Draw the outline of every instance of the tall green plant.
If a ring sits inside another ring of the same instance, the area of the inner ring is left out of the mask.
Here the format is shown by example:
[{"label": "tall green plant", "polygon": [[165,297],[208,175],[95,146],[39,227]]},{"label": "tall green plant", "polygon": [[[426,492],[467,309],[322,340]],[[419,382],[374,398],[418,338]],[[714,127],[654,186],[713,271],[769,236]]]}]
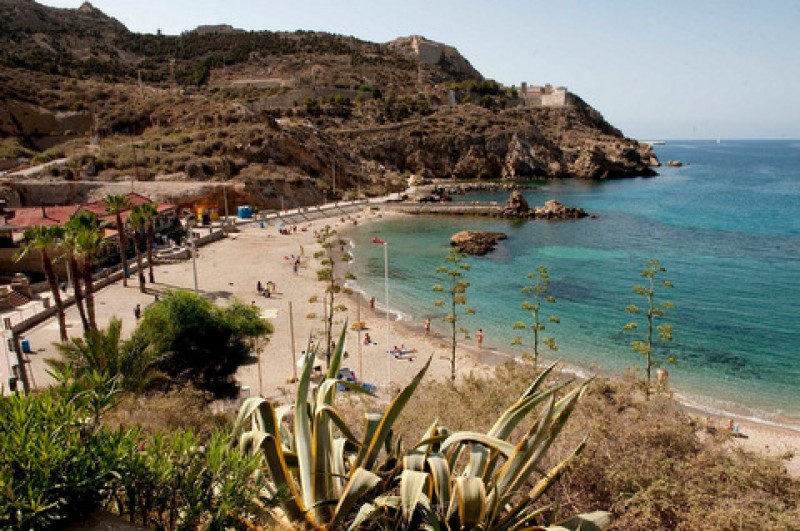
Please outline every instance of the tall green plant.
[{"label": "tall green plant", "polygon": [[[530,283],[522,288],[521,292],[529,298],[521,304],[521,309],[530,313],[532,321],[529,325],[519,320],[512,326],[516,330],[531,329],[533,336],[533,362],[535,367],[538,362],[540,340],[553,351],[558,350],[556,342],[553,337],[540,338],[540,333],[546,329],[546,325],[541,320],[540,313],[544,303],[554,304],[556,301],[555,297],[549,294],[550,278],[546,266],[539,266],[536,271],[530,273],[526,276]],[[522,346],[523,342],[520,336],[516,336],[511,344]],[[552,315],[547,319],[551,323],[560,323],[559,317]]]},{"label": "tall green plant", "polygon": [[153,251],[155,243],[155,221],[158,215],[157,206],[153,203],[146,203],[141,206],[141,213],[145,222],[147,237],[147,254],[149,274],[149,283],[155,283],[154,270],[154,262]]},{"label": "tall green plant", "polygon": [[[437,284],[432,287],[433,292],[446,294],[448,300],[436,299],[433,304],[438,307],[443,307],[448,303],[450,312],[444,317],[444,321],[451,324],[451,380],[455,382],[456,374],[456,357],[458,322],[464,314],[475,314],[474,309],[468,306],[466,293],[470,283],[463,278],[464,272],[469,271],[470,265],[464,261],[464,256],[456,248],[452,248],[444,260],[446,264],[437,267],[437,274],[444,278],[444,284]],[[468,330],[462,327],[461,331],[467,336]],[[458,310],[463,307],[462,311]]]},{"label": "tall green plant", "polygon": [[123,273],[123,286],[127,287],[127,277],[128,273],[127,256],[127,238],[125,226],[122,220],[121,213],[131,208],[131,202],[127,196],[120,194],[110,194],[104,199],[107,205],[106,210],[107,213],[115,216],[115,223],[118,234],[118,240],[121,262]]},{"label": "tall green plant", "polygon": [[131,228],[137,266],[137,274],[140,292],[145,293],[145,277],[140,246],[141,235],[144,231],[146,235],[147,223],[146,215],[143,211],[141,206],[134,206],[131,210],[126,222]]},{"label": "tall green plant", "polygon": [[55,270],[53,266],[54,256],[50,255],[55,252],[55,257],[60,256],[61,250],[60,246],[64,233],[63,227],[57,225],[53,226],[41,226],[37,225],[25,230],[24,235],[25,244],[15,256],[15,261],[19,261],[25,256],[33,252],[40,252],[42,267],[45,274],[56,308],[61,341],[68,340],[64,307]]},{"label": "tall green plant", "polygon": [[[670,280],[658,278],[667,271],[660,263],[659,259],[651,259],[646,265],[640,276],[646,280],[645,285],[634,285],[633,292],[646,300],[646,307],[643,312],[638,306],[632,304],[626,307],[627,312],[644,316],[647,327],[641,340],[636,340],[631,343],[631,349],[645,357],[646,381],[646,395],[649,400],[650,392],[652,367],[661,365],[654,357],[655,333],[662,341],[671,341],[673,337],[673,330],[671,325],[666,323],[657,324],[657,321],[665,316],[666,311],[672,310],[674,306],[672,302],[668,301],[656,302],[656,287],[672,288],[673,284]],[[631,331],[639,329],[637,323],[631,321],[622,328],[626,331]],[[668,355],[665,360],[671,364],[677,363],[674,355]]]},{"label": "tall green plant", "polygon": [[77,232],[76,237],[82,258],[82,277],[84,282],[86,311],[89,324],[91,329],[97,329],[94,293],[94,263],[105,247],[106,243],[103,232],[104,227],[92,212],[82,212],[70,220],[82,220],[81,227]]},{"label": "tall green plant", "polygon": [[93,370],[101,371],[118,380],[122,389],[133,391],[143,391],[162,375],[154,368],[159,356],[155,346],[144,342],[139,336],[123,342],[121,335],[121,321],[113,316],[106,330],[90,330],[85,333],[83,338],[74,338],[67,342],[55,344],[62,358],[58,360],[47,360],[49,365],[58,370],[63,370],[69,364],[78,376]]},{"label": "tall green plant", "polygon": [[[326,283],[325,344],[323,348],[326,356],[326,360],[329,365],[332,353],[331,346],[334,311],[346,311],[347,307],[342,304],[336,305],[336,295],[343,291],[343,279],[337,277],[336,263],[347,263],[351,261],[352,257],[349,252],[343,249],[347,242],[339,237],[337,231],[326,224],[318,233],[317,242],[323,249],[315,254],[315,258],[319,259],[322,267],[317,273],[318,280]],[[346,279],[356,278],[348,272],[344,275]]]},{"label": "tall green plant", "polygon": [[[64,246],[68,253],[68,260],[74,288],[75,301],[85,332],[96,327],[94,308],[94,293],[92,276],[86,277],[87,261],[89,270],[91,272],[93,262],[99,251],[96,239],[102,240],[102,231],[97,217],[92,211],[82,210],[68,220],[65,226]],[[82,280],[84,288],[80,289]]]}]

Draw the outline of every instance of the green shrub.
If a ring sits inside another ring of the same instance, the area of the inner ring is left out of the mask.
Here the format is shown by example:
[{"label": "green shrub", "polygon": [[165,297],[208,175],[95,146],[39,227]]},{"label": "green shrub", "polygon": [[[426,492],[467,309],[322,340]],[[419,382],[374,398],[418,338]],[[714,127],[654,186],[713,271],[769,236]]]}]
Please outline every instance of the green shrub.
[{"label": "green shrub", "polygon": [[94,426],[91,420],[93,413],[88,389],[75,393],[62,386],[32,395],[15,395],[0,400],[0,475],[0,527],[19,529],[48,529],[57,528],[96,509],[106,495],[106,489],[113,481],[119,458],[135,448],[135,431],[113,431]]}]

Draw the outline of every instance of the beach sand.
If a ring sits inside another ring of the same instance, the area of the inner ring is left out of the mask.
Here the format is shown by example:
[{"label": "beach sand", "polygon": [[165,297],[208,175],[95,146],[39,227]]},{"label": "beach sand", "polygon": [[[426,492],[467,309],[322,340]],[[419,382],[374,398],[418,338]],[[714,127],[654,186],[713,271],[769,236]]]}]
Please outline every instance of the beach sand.
[{"label": "beach sand", "polygon": [[[260,361],[240,368],[237,375],[245,394],[262,396],[279,401],[288,401],[295,390],[291,378],[300,372],[297,362],[310,337],[316,344],[324,340],[323,307],[321,302],[309,302],[314,296],[323,301],[324,285],[316,280],[320,264],[313,254],[320,250],[313,232],[328,224],[340,232],[388,214],[366,209],[357,214],[344,215],[298,224],[296,232],[281,234],[276,226],[261,227],[256,223],[240,225],[239,230],[223,240],[199,248],[196,263],[199,291],[214,302],[223,304],[234,297],[257,306],[274,327],[274,332],[261,348]],[[347,319],[347,358],[343,363],[360,379],[378,386],[381,395],[407,384],[430,356],[432,361],[426,380],[445,380],[450,376],[450,348],[448,340],[434,332],[427,336],[422,322],[389,321],[380,309],[370,309],[368,302],[355,295],[340,295],[336,302],[346,304],[347,310],[334,316],[334,335],[336,339]],[[135,275],[126,288],[118,281],[97,293],[98,323],[103,328],[114,314],[123,319],[123,335],[129,335],[135,326],[133,308],[138,303],[144,308],[154,302],[156,294],[174,288],[193,289],[193,264],[190,260],[156,267],[156,283],[148,286],[148,294],[140,293]],[[744,438],[734,438],[730,444],[778,456],[792,452],[799,455],[785,462],[789,473],[800,476],[800,432],[736,418]],[[30,366],[36,388],[52,382],[43,359],[58,356],[52,343],[59,339],[56,321],[52,319],[25,333],[35,347]],[[507,358],[493,349],[490,340],[480,351],[472,338],[459,345],[456,362],[459,377],[469,374],[490,375],[492,366]],[[397,359],[388,353],[389,346],[401,345],[416,350],[414,360]],[[80,335],[80,324],[76,309],[72,307],[66,312],[71,335]],[[257,294],[256,284],[274,282],[277,292],[268,298]],[[715,417],[711,423],[720,430],[729,423],[727,418]],[[359,319],[367,324],[360,334],[350,326]],[[363,345],[364,332],[370,334],[373,344]],[[707,413],[688,410],[705,422]],[[301,259],[298,272],[292,270],[297,256]],[[379,301],[383,294],[375,293]]]}]

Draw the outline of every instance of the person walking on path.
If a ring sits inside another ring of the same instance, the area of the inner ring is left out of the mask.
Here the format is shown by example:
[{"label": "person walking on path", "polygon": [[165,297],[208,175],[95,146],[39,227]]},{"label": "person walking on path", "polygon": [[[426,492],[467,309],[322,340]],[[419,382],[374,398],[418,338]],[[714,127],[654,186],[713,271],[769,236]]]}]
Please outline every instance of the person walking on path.
[{"label": "person walking on path", "polygon": [[482,349],[482,345],[484,337],[482,330],[480,328],[476,335],[477,342],[479,350],[480,349]]},{"label": "person walking on path", "polygon": [[141,314],[141,309],[140,304],[137,303],[134,308],[134,315],[137,322],[140,320]]}]

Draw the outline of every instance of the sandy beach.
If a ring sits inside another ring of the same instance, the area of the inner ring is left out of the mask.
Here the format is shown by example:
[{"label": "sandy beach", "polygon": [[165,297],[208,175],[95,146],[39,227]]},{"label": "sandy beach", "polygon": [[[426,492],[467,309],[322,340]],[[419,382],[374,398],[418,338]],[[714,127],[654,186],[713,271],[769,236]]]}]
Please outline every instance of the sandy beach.
[{"label": "sandy beach", "polygon": [[[356,213],[347,214],[331,211],[336,216],[302,223],[288,234],[282,234],[276,225],[243,224],[227,238],[199,249],[196,262],[199,292],[217,303],[224,304],[234,298],[256,305],[274,327],[274,332],[260,349],[260,362],[242,367],[236,375],[246,394],[258,395],[277,400],[286,400],[295,390],[291,379],[299,370],[296,362],[310,339],[317,343],[324,340],[323,307],[321,302],[310,302],[315,298],[323,300],[324,285],[316,280],[320,261],[313,256],[320,248],[313,233],[328,224],[339,232],[393,214],[366,208]],[[335,337],[347,320],[347,358],[342,365],[354,371],[358,378],[377,386],[380,392],[406,384],[420,369],[429,356],[433,358],[427,379],[444,380],[450,375],[450,344],[434,331],[427,336],[422,322],[390,321],[387,332],[387,320],[380,308],[370,309],[368,300],[361,300],[355,295],[339,297],[348,310],[334,314]],[[148,286],[148,293],[140,294],[135,276],[125,288],[120,281],[101,290],[97,296],[98,323],[102,328],[115,315],[123,319],[123,334],[129,335],[136,324],[132,310],[137,303],[144,308],[153,303],[157,294],[175,288],[193,289],[193,263],[189,261],[157,265],[156,283]],[[741,419],[735,419],[745,437],[732,439],[732,444],[775,455],[800,454],[800,432]],[[52,319],[25,333],[34,348],[30,365],[35,388],[51,383],[44,359],[57,356],[53,343],[58,340],[57,323]],[[479,351],[473,340],[459,346],[457,365],[459,376],[471,373],[488,374],[501,357],[494,354],[489,345]],[[414,350],[414,359],[398,359],[387,352],[395,344]],[[70,335],[80,334],[80,322],[75,307],[67,310]],[[268,298],[256,293],[258,281],[275,283],[275,292]],[[785,462],[789,473],[800,476],[800,457],[795,457]],[[717,417],[710,420],[716,429],[726,429],[729,419]],[[361,320],[367,326],[363,331],[354,330],[351,324]],[[689,413],[706,422],[707,414],[689,409]],[[365,333],[370,335],[372,343],[364,345]],[[295,273],[293,265],[298,257],[301,262]],[[381,301],[381,293],[371,294]]]}]

